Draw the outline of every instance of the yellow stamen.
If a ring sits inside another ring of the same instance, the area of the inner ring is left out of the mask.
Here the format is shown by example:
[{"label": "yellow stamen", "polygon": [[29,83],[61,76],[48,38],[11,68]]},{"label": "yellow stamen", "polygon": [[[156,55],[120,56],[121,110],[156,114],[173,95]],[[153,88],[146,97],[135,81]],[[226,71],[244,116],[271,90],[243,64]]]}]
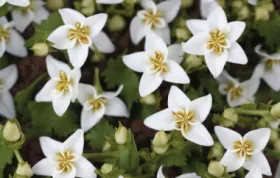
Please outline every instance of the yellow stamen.
[{"label": "yellow stamen", "polygon": [[150,56],[150,61],[153,65],[153,70],[154,70],[158,73],[164,73],[168,71],[168,69],[166,65],[164,63],[164,55],[163,53],[159,51],[155,51],[154,53],[156,54],[154,56]]},{"label": "yellow stamen", "polygon": [[68,33],[68,39],[71,40],[76,39],[81,43],[85,44],[89,44],[89,40],[88,37],[90,33],[90,30],[88,26],[82,26],[81,23],[77,22],[75,25],[76,29],[70,29]]},{"label": "yellow stamen", "polygon": [[226,34],[223,32],[222,32],[218,29],[215,30],[210,32],[210,37],[208,41],[207,42],[207,46],[208,50],[213,50],[213,52],[219,55],[223,53],[224,49],[224,48],[227,44],[226,39]]},{"label": "yellow stamen", "polygon": [[239,87],[233,88],[235,87],[231,88],[230,93],[231,95],[230,100],[232,101],[237,99],[240,98],[244,90],[242,89],[244,88]]},{"label": "yellow stamen", "polygon": [[10,37],[10,33],[8,29],[4,29],[4,27],[0,25],[0,42],[2,42],[3,38],[7,44],[8,40],[9,42]]},{"label": "yellow stamen", "polygon": [[155,28],[161,24],[161,23],[160,19],[162,18],[162,14],[158,11],[154,14],[152,9],[149,9],[149,11],[148,9],[144,15],[143,23],[148,24],[146,25],[151,25],[152,30],[153,29],[157,29]]},{"label": "yellow stamen", "polygon": [[68,79],[67,75],[64,71],[60,71],[59,76],[60,80],[58,82],[56,86],[56,89],[61,92],[65,92],[64,91],[68,92],[69,90],[68,85],[71,84],[71,80]]},{"label": "yellow stamen", "polygon": [[59,152],[56,154],[57,158],[58,165],[57,166],[57,170],[62,172],[65,173],[69,173],[72,169],[74,166],[74,162],[75,156],[74,156],[72,151],[70,150],[64,152],[63,153]]},{"label": "yellow stamen", "polygon": [[278,65],[280,65],[280,60],[268,59],[270,60],[266,60],[265,63],[265,69],[266,71],[270,71],[271,70],[273,66]]},{"label": "yellow stamen", "polygon": [[183,111],[179,111],[177,112],[173,112],[174,117],[175,116],[177,127],[181,129],[182,127],[185,132],[187,132],[188,131],[190,127],[190,123],[195,122],[195,113],[192,111],[187,111],[189,112]]},{"label": "yellow stamen", "polygon": [[240,141],[236,141],[235,143],[234,141],[233,149],[237,150],[237,152],[236,152],[239,157],[246,157],[246,159],[250,158],[254,150],[253,145],[254,144],[250,141],[243,141],[245,142]]},{"label": "yellow stamen", "polygon": [[94,98],[90,98],[89,100],[89,104],[92,105],[92,110],[97,111],[95,110],[99,110],[102,106],[103,105],[106,103],[106,98],[102,97],[95,99]]}]

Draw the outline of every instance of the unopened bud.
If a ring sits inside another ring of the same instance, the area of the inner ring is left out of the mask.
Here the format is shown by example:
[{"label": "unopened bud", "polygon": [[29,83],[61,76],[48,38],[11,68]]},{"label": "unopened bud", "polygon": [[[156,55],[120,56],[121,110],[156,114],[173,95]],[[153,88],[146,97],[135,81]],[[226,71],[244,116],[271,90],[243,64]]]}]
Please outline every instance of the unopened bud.
[{"label": "unopened bud", "polygon": [[271,2],[272,3],[263,4],[262,7],[264,8],[269,12],[273,12],[275,9],[275,7],[273,3]]},{"label": "unopened bud", "polygon": [[126,127],[124,127],[119,121],[119,126],[115,133],[115,139],[116,143],[117,143],[121,145],[126,143],[127,141],[128,131]]},{"label": "unopened bud", "polygon": [[85,15],[88,16],[90,16],[94,14],[95,8],[91,6],[90,7],[82,8],[81,8],[80,12]]},{"label": "unopened bud", "polygon": [[234,8],[239,9],[244,6],[243,2],[240,0],[234,0],[236,1],[231,1],[231,6]]},{"label": "unopened bud", "polygon": [[268,122],[263,118],[259,120],[258,119],[257,126],[259,128],[264,128],[268,127]]},{"label": "unopened bud", "polygon": [[167,146],[156,147],[158,146],[153,146],[152,148],[156,153],[160,155],[163,154],[168,150],[169,146],[170,145],[165,145]]},{"label": "unopened bud", "polygon": [[103,152],[108,151],[110,150],[111,146],[111,144],[107,141],[106,140],[102,149]]},{"label": "unopened bud", "polygon": [[238,121],[238,115],[233,108],[228,108],[226,109],[225,109],[222,116],[226,119],[231,121],[235,123]]},{"label": "unopened bud", "polygon": [[194,69],[200,67],[203,63],[203,59],[201,57],[193,55],[189,55],[185,61],[184,62],[183,66],[188,69]]},{"label": "unopened bud", "polygon": [[32,177],[33,175],[32,169],[31,169],[30,165],[26,162],[22,163],[18,163],[18,166],[16,170],[16,174],[17,176],[21,176],[27,178]]},{"label": "unopened bud", "polygon": [[246,6],[245,6],[242,8],[241,9],[238,14],[239,19],[243,20],[248,18],[250,15],[250,9]]},{"label": "unopened bud", "polygon": [[212,146],[208,155],[208,159],[210,160],[214,159],[219,160],[223,157],[224,152],[224,148],[223,147],[219,142],[215,142],[213,146]]},{"label": "unopened bud", "polygon": [[181,8],[185,9],[186,8],[191,7],[193,4],[194,0],[181,0]]},{"label": "unopened bud", "polygon": [[278,131],[274,129],[271,129],[270,142],[275,142],[278,138]]},{"label": "unopened bud", "polygon": [[274,143],[273,145],[275,150],[280,151],[280,139],[277,139]]},{"label": "unopened bud", "polygon": [[146,96],[141,98],[140,101],[142,104],[153,105],[157,104],[156,103],[156,98],[154,94],[150,94]]},{"label": "unopened bud", "polygon": [[15,120],[8,120],[5,125],[3,129],[3,136],[5,140],[11,142],[15,142],[19,140],[21,136],[21,130],[19,125],[17,121]]},{"label": "unopened bud", "polygon": [[217,177],[221,177],[224,173],[225,169],[224,167],[220,162],[216,161],[211,161],[208,167],[208,172],[212,175]]},{"label": "unopened bud", "polygon": [[104,174],[106,174],[110,173],[113,169],[113,165],[111,164],[106,163],[104,164],[103,164],[101,168],[101,172]]},{"label": "unopened bud", "polygon": [[190,37],[190,32],[186,29],[188,28],[183,27],[185,28],[177,28],[175,31],[176,38],[181,41],[184,41],[189,39]]},{"label": "unopened bud", "polygon": [[168,135],[163,131],[158,131],[155,135],[155,136],[152,142],[152,147],[154,151],[158,154],[163,154],[168,150],[169,146],[168,142],[169,140]]},{"label": "unopened bud", "polygon": [[118,32],[123,30],[126,26],[126,20],[120,15],[114,15],[113,17],[108,20],[107,26],[109,31],[114,32]]},{"label": "unopened bud", "polygon": [[269,13],[265,8],[261,7],[257,7],[255,11],[255,20],[258,21],[268,21],[270,17]]},{"label": "unopened bud", "polygon": [[49,47],[46,43],[40,42],[39,43],[35,43],[32,47],[31,49],[34,53],[35,56],[44,56],[48,55],[49,51]]},{"label": "unopened bud", "polygon": [[274,115],[272,116],[280,117],[280,102],[274,105],[273,106],[270,111],[270,114]]},{"label": "unopened bud", "polygon": [[60,9],[64,7],[64,0],[47,0],[46,3],[46,7],[50,10],[54,11]]}]

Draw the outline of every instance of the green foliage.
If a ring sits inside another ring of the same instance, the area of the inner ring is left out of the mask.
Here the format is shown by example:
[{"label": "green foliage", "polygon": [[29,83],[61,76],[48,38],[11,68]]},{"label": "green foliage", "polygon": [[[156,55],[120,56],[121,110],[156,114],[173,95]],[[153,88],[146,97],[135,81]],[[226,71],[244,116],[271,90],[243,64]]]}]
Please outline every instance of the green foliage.
[{"label": "green foliage", "polygon": [[3,134],[2,129],[4,128],[0,128],[0,177],[3,177],[3,175],[1,175],[3,171],[3,170],[7,164],[11,164],[12,162],[13,154],[13,150],[8,147],[5,143],[3,136]]},{"label": "green foliage", "polygon": [[185,156],[184,157],[184,153],[175,149],[170,151],[169,151],[163,156],[159,159],[159,164],[165,166],[169,167],[170,166],[186,166],[187,160]]},{"label": "green foliage", "polygon": [[0,15],[1,17],[4,16],[9,12],[9,8],[7,2],[6,4],[0,7]]}]

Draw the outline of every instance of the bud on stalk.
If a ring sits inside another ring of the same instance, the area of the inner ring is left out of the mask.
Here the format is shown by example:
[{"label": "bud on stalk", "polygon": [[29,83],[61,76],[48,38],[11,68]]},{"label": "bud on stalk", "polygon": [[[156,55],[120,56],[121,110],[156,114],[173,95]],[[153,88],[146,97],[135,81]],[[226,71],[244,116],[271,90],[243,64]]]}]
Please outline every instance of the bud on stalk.
[{"label": "bud on stalk", "polygon": [[16,174],[15,172],[16,176],[14,177],[19,177],[19,176],[28,178],[33,176],[33,172],[30,166],[27,162],[23,162],[25,163],[18,163],[18,166],[16,170]]},{"label": "bud on stalk", "polygon": [[119,126],[115,133],[115,140],[117,144],[122,145],[126,143],[127,142],[128,132],[127,128],[125,127],[119,122]]},{"label": "bud on stalk", "polygon": [[5,140],[11,142],[15,142],[19,140],[22,134],[20,127],[17,121],[13,119],[14,120],[8,120],[5,125],[3,129],[3,136]]},{"label": "bud on stalk", "polygon": [[211,161],[208,167],[208,172],[212,175],[216,177],[221,177],[224,173],[225,169],[224,167],[220,162],[216,161]]}]

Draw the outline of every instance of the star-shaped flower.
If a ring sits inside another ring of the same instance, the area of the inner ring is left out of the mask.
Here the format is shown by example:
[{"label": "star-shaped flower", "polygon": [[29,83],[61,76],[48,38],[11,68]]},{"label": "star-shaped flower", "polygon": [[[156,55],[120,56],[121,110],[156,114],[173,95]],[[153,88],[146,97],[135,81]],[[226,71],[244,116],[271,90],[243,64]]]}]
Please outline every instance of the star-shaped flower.
[{"label": "star-shaped flower", "polygon": [[93,44],[102,52],[104,50],[108,52],[114,52],[114,47],[110,40],[105,33],[101,32],[101,31],[105,24],[107,19],[107,14],[102,13],[91,16],[86,18],[80,13],[76,11],[71,9],[66,8],[64,9],[60,9],[59,12],[62,18],[65,25],[59,27],[53,32],[52,32],[48,38],[48,40],[55,44],[53,47],[62,50],[67,50],[71,64],[76,68],[80,68],[85,62],[88,56],[89,47]]},{"label": "star-shaped flower", "polygon": [[214,144],[213,140],[211,136],[203,124],[209,113],[212,105],[212,97],[210,94],[206,96],[196,99],[192,101],[176,86],[172,86],[169,93],[168,98],[168,108],[161,111],[157,113],[152,115],[145,119],[144,124],[148,127],[157,130],[162,130],[167,131],[176,130],[181,131],[182,135],[188,140],[202,146],[210,146]]},{"label": "star-shaped flower", "polygon": [[225,149],[227,150],[220,163],[227,167],[227,172],[232,172],[237,170],[242,167],[250,171],[253,168],[257,166],[260,172],[265,175],[270,176],[272,175],[270,167],[268,162],[265,156],[262,152],[269,140],[270,136],[270,128],[265,128],[254,130],[249,132],[243,137],[238,133],[230,129],[219,126],[215,126],[215,132],[219,140]]},{"label": "star-shaped flower", "polygon": [[129,117],[129,113],[127,108],[125,104],[121,99],[117,97],[123,89],[123,85],[115,92],[105,92],[98,94],[96,90],[93,86],[85,84],[79,84],[79,89],[78,100],[83,107],[83,108],[81,116],[81,128],[87,131],[97,124],[102,118],[105,115],[119,117]]},{"label": "star-shaped flower", "polygon": [[27,7],[21,8],[15,8],[12,12],[12,16],[15,26],[15,27],[18,31],[22,32],[28,27],[30,23],[34,22],[38,24],[40,24],[41,21],[47,19],[47,18],[49,15],[49,13],[44,7],[45,2],[41,0],[31,0],[29,5]]},{"label": "star-shaped flower", "polygon": [[78,84],[81,77],[81,72],[79,68],[78,68],[71,70],[69,66],[66,64],[53,58],[52,56],[47,56],[46,60],[47,68],[48,73],[51,78],[36,96],[35,99],[38,102],[48,102],[52,101],[54,111],[55,111],[57,115],[62,116],[70,105],[71,101],[73,102],[76,100],[78,93]]},{"label": "star-shaped flower", "polygon": [[51,176],[54,178],[73,178],[77,177],[84,178],[95,178],[98,176],[94,172],[96,168],[86,159],[82,156],[83,152],[84,142],[84,132],[81,128],[73,134],[63,143],[59,142],[48,137],[40,137],[40,143],[43,153],[46,157],[33,166],[32,170],[34,174],[45,176]]},{"label": "star-shaped flower", "polygon": [[144,9],[145,10],[138,11],[137,16],[132,19],[130,26],[130,35],[131,39],[134,44],[138,44],[146,35],[151,33],[152,31],[156,33],[158,35],[164,40],[166,44],[170,44],[171,43],[170,34],[170,28],[168,27],[168,23],[170,23],[175,18],[179,11],[181,3],[181,0],[167,0],[162,2],[157,5],[155,4],[153,0],[141,0],[141,5]]},{"label": "star-shaped flower", "polygon": [[[196,173],[185,173],[187,174],[183,174],[179,176],[174,177],[176,178],[201,178],[199,175],[198,177]],[[160,166],[157,173],[157,178],[166,178],[163,173],[163,166]]]},{"label": "star-shaped flower", "polygon": [[27,56],[27,51],[25,47],[24,46],[25,41],[21,35],[11,27],[15,24],[12,22],[8,22],[6,18],[7,17],[0,17],[0,57],[2,57],[6,50],[9,53],[19,57],[23,57]]},{"label": "star-shaped flower", "polygon": [[227,20],[226,15],[222,8],[218,7],[208,16],[207,20],[188,20],[187,25],[190,30],[194,35],[191,39],[182,45],[185,52],[195,55],[204,55],[207,66],[212,74],[215,78],[221,74],[226,63],[229,62],[239,64],[246,64],[248,60],[246,55],[242,48],[236,41],[240,37],[243,32],[245,28],[245,23],[238,21],[228,23]]},{"label": "star-shaped flower", "polygon": [[123,2],[123,0],[96,0],[96,3],[101,4],[118,4]]},{"label": "star-shaped flower", "polygon": [[14,103],[13,97],[9,91],[13,86],[16,82],[18,78],[18,71],[16,65],[13,64],[1,70],[0,71],[0,96],[1,100],[0,101],[0,114],[10,119],[10,118],[14,118],[16,117],[16,113]]},{"label": "star-shaped flower", "polygon": [[12,5],[17,6],[25,7],[29,5],[30,4],[30,0],[0,0],[0,6],[2,6],[6,3],[8,3]]},{"label": "star-shaped flower", "polygon": [[220,82],[219,89],[220,93],[224,95],[227,95],[227,101],[230,107],[233,107],[238,106],[249,100],[253,100],[253,97],[259,88],[260,82],[259,78],[253,77],[250,79],[246,81],[240,83],[240,82],[232,77],[225,71],[221,72],[223,73],[216,79]]},{"label": "star-shaped flower", "polygon": [[149,95],[159,87],[163,81],[166,81],[174,83],[186,84],[190,82],[188,77],[186,73],[183,69],[179,64],[183,61],[183,53],[179,44],[172,45],[168,47],[166,45],[162,39],[153,33],[151,33],[146,37],[145,46],[145,51],[141,52],[137,52],[132,54],[123,56],[123,61],[127,66],[133,70],[138,72],[142,72],[143,74],[140,81],[139,90],[141,96],[143,97]]}]

